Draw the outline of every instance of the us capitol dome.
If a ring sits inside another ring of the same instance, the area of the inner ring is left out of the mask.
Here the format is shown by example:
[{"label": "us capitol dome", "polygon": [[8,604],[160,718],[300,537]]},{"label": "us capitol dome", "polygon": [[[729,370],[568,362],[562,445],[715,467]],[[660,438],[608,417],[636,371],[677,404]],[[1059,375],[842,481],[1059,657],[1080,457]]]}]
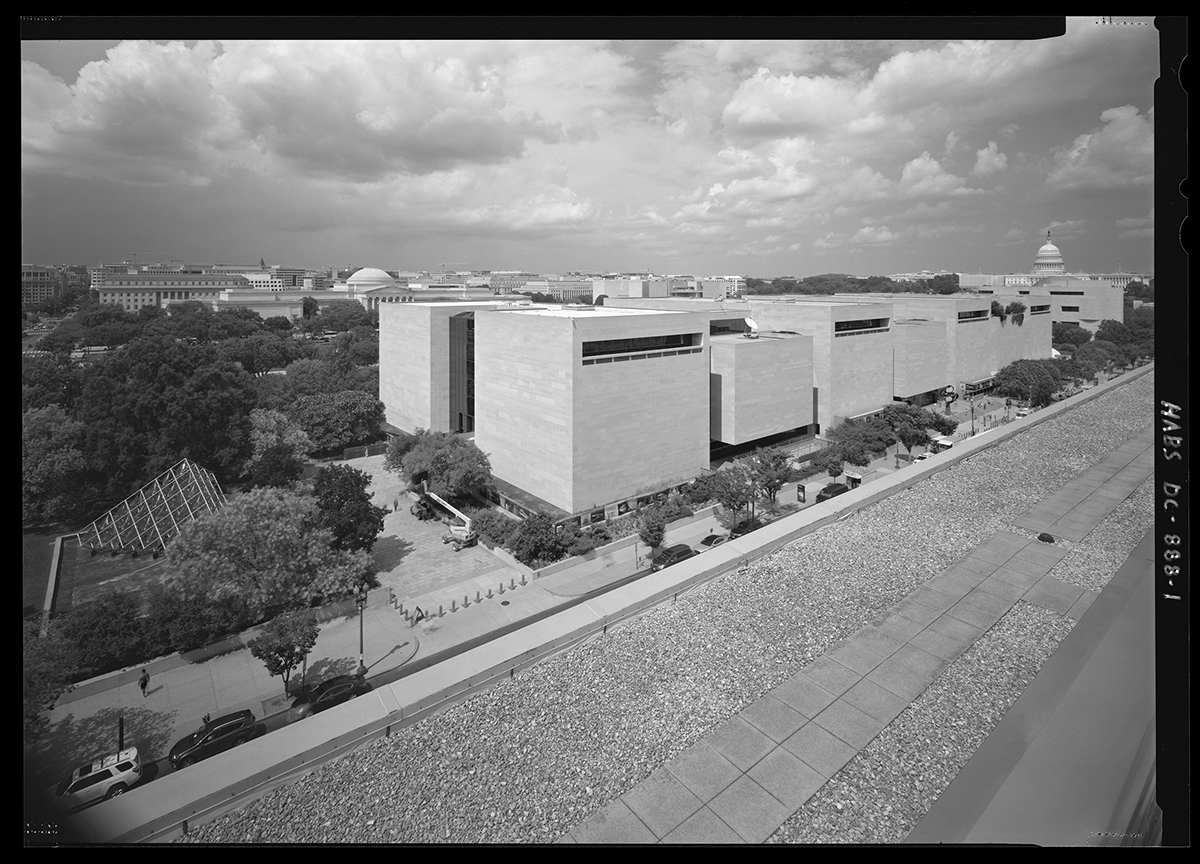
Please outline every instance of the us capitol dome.
[{"label": "us capitol dome", "polygon": [[1047,242],[1037,252],[1033,269],[1034,274],[1045,276],[1065,273],[1065,265],[1060,250],[1051,242],[1050,231],[1047,231]]}]

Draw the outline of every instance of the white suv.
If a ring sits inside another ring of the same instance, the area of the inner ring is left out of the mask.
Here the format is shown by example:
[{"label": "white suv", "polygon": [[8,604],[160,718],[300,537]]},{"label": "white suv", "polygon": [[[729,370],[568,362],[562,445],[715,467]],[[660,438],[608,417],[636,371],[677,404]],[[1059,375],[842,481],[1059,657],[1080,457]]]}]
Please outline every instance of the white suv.
[{"label": "white suv", "polygon": [[76,769],[53,790],[56,803],[67,809],[75,809],[98,800],[111,798],[120,795],[141,779],[142,769],[137,748],[128,748],[117,753],[97,759]]}]

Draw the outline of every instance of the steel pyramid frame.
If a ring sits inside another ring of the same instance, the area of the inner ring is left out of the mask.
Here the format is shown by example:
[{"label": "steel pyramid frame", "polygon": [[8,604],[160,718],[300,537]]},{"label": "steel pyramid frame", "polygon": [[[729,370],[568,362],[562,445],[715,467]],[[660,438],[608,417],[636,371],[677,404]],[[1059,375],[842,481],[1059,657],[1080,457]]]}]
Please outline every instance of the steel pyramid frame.
[{"label": "steel pyramid frame", "polygon": [[226,499],[212,473],[187,459],[183,459],[100,517],[79,533],[80,544],[93,550],[131,551],[135,553],[145,550],[155,551],[163,549],[179,533],[182,526],[205,514],[217,511],[225,504]]}]

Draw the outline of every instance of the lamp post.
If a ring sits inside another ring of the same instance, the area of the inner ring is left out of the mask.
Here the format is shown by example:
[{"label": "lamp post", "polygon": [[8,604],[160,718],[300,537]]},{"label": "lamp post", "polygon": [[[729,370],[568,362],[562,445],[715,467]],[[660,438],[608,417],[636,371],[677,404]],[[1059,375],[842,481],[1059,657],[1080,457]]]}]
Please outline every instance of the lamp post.
[{"label": "lamp post", "polygon": [[972,438],[975,434],[975,415],[974,396],[969,397],[969,401],[971,412],[971,430]]},{"label": "lamp post", "polygon": [[360,622],[360,659],[357,673],[359,677],[365,677],[367,670],[364,663],[364,624],[365,610],[367,601],[368,587],[367,583],[363,582],[356,597],[358,605]]}]

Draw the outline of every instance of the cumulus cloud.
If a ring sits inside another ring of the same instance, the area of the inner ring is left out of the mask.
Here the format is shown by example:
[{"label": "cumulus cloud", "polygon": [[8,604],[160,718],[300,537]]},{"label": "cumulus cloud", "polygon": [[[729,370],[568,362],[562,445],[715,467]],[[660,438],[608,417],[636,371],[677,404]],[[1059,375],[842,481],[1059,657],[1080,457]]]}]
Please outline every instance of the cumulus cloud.
[{"label": "cumulus cloud", "polygon": [[1117,220],[1115,224],[1117,228],[1122,229],[1118,237],[1122,239],[1152,239],[1154,235],[1154,208],[1150,209],[1148,217],[1141,218],[1137,217],[1128,217]]},{"label": "cumulus cloud", "polygon": [[1007,165],[1007,158],[1004,154],[999,152],[997,142],[990,141],[985,149],[978,150],[975,164],[970,173],[979,176],[986,176],[1005,169]]},{"label": "cumulus cloud", "polygon": [[905,197],[927,197],[931,196],[972,194],[981,191],[968,188],[964,179],[951,174],[944,169],[941,164],[926,151],[921,156],[911,160],[903,167],[898,188]]},{"label": "cumulus cloud", "polygon": [[1130,187],[1147,187],[1152,185],[1154,173],[1154,109],[1142,116],[1134,105],[1106,109],[1100,116],[1105,125],[1077,137],[1071,146],[1058,149],[1054,154],[1054,166],[1047,178],[1047,185],[1056,190],[1100,190]]}]

